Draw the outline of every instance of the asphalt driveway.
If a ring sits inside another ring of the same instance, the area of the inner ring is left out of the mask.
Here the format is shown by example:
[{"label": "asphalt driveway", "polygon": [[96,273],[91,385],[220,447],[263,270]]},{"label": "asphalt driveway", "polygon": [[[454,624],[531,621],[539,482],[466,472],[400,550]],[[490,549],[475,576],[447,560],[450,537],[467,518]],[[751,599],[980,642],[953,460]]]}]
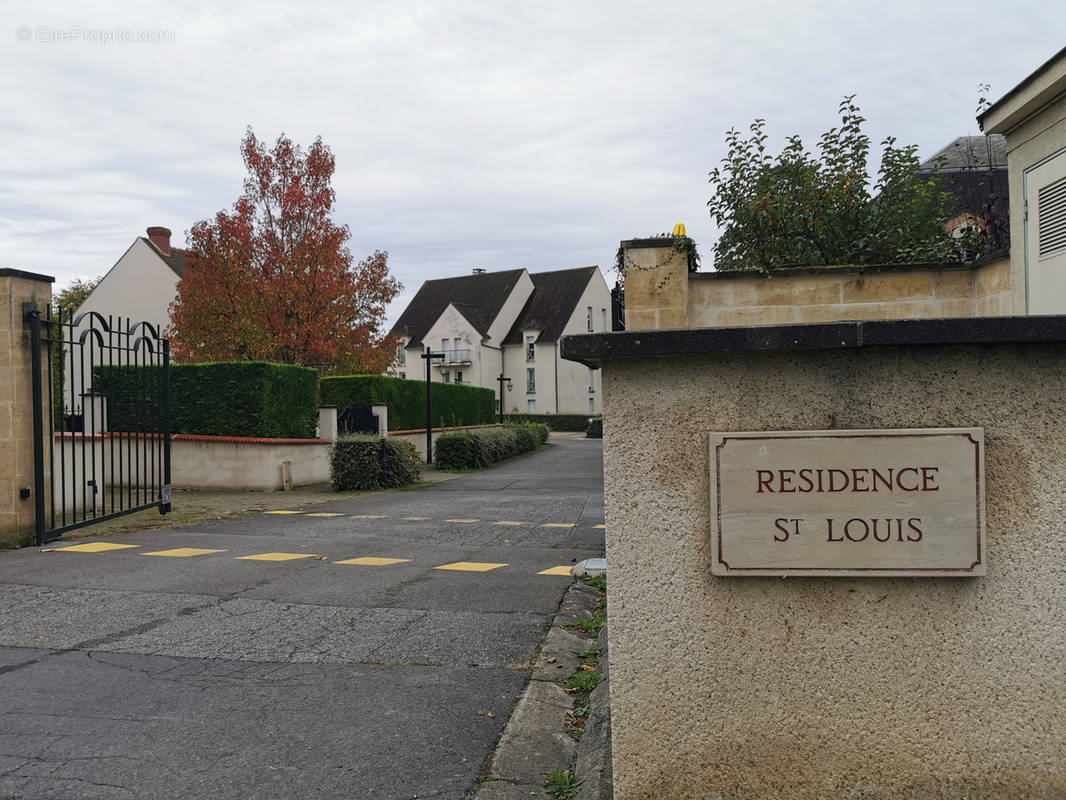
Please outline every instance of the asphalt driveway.
[{"label": "asphalt driveway", "polygon": [[527,678],[524,669],[559,606],[573,561],[603,553],[602,448],[596,440],[556,440],[547,451],[414,491],[389,492],[180,528],[54,543],[45,549],[0,552],[0,798],[463,798],[470,791]]}]

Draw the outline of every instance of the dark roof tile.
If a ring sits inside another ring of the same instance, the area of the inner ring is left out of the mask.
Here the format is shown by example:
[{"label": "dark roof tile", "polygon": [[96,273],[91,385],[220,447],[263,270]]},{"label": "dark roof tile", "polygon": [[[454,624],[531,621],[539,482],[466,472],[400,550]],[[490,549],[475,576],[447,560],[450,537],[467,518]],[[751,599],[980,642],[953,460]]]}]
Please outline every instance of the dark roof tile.
[{"label": "dark roof tile", "polygon": [[503,344],[520,344],[522,340],[522,331],[537,328],[541,331],[537,342],[553,342],[559,339],[567,322],[571,317],[581,296],[599,267],[587,267],[539,273],[529,275],[534,285],[534,291],[513,327],[504,340]]},{"label": "dark roof tile", "polygon": [[484,336],[525,270],[518,269],[498,272],[490,272],[426,281],[415,295],[390,332],[409,337],[409,344],[419,344],[450,303]]}]

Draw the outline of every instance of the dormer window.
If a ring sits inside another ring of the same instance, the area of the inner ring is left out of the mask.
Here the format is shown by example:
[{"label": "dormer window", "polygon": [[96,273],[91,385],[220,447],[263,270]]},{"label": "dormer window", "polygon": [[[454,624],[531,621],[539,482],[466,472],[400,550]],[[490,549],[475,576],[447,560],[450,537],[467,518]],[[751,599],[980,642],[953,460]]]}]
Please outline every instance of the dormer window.
[{"label": "dormer window", "polygon": [[525,345],[526,361],[535,361],[535,335],[525,335]]}]

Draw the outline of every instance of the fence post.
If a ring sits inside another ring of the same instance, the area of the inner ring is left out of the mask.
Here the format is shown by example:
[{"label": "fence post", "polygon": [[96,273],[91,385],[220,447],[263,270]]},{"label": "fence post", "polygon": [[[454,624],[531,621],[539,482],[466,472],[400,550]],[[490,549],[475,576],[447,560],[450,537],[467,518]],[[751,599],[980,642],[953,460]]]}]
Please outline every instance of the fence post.
[{"label": "fence post", "polygon": [[[41,353],[35,365],[31,345],[31,321],[26,319],[23,304],[29,304],[37,309],[46,309],[51,299],[51,277],[8,268],[0,268],[0,542],[5,547],[29,544],[34,537],[37,517],[44,523],[44,495],[37,492],[35,452],[41,451],[45,440],[43,420],[48,407],[44,398],[39,398],[38,413],[34,415],[33,372],[43,370],[46,353]],[[41,461],[41,484],[48,481],[50,463]],[[40,422],[39,436],[34,437],[35,417]]]}]

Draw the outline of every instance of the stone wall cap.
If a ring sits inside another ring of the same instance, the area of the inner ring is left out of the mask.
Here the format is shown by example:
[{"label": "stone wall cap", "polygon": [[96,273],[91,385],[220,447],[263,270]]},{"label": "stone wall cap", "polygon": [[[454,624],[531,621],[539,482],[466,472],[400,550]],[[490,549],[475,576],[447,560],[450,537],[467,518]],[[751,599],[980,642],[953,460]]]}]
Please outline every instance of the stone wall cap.
[{"label": "stone wall cap", "polygon": [[675,239],[673,236],[663,236],[659,237],[647,237],[621,241],[621,247],[625,249],[660,248],[663,247],[673,247]]},{"label": "stone wall cap", "polygon": [[55,279],[54,277],[13,268],[0,268],[0,277],[13,277],[50,283],[54,283]]},{"label": "stone wall cap", "polygon": [[768,279],[801,276],[845,274],[855,274],[859,275],[927,271],[953,271],[974,270],[987,264],[1009,257],[1009,249],[1002,249],[990,253],[972,262],[925,262],[860,265],[845,264],[839,265],[799,266],[781,267],[770,270],[728,270],[693,273],[690,277],[699,280],[725,280],[743,278],[764,278]]},{"label": "stone wall cap", "polygon": [[809,324],[629,331],[565,336],[561,341],[561,355],[565,359],[596,367],[615,359],[694,355],[733,352],[839,350],[873,347],[954,345],[1066,343],[1066,316],[1023,316],[879,321],[856,321]]}]

